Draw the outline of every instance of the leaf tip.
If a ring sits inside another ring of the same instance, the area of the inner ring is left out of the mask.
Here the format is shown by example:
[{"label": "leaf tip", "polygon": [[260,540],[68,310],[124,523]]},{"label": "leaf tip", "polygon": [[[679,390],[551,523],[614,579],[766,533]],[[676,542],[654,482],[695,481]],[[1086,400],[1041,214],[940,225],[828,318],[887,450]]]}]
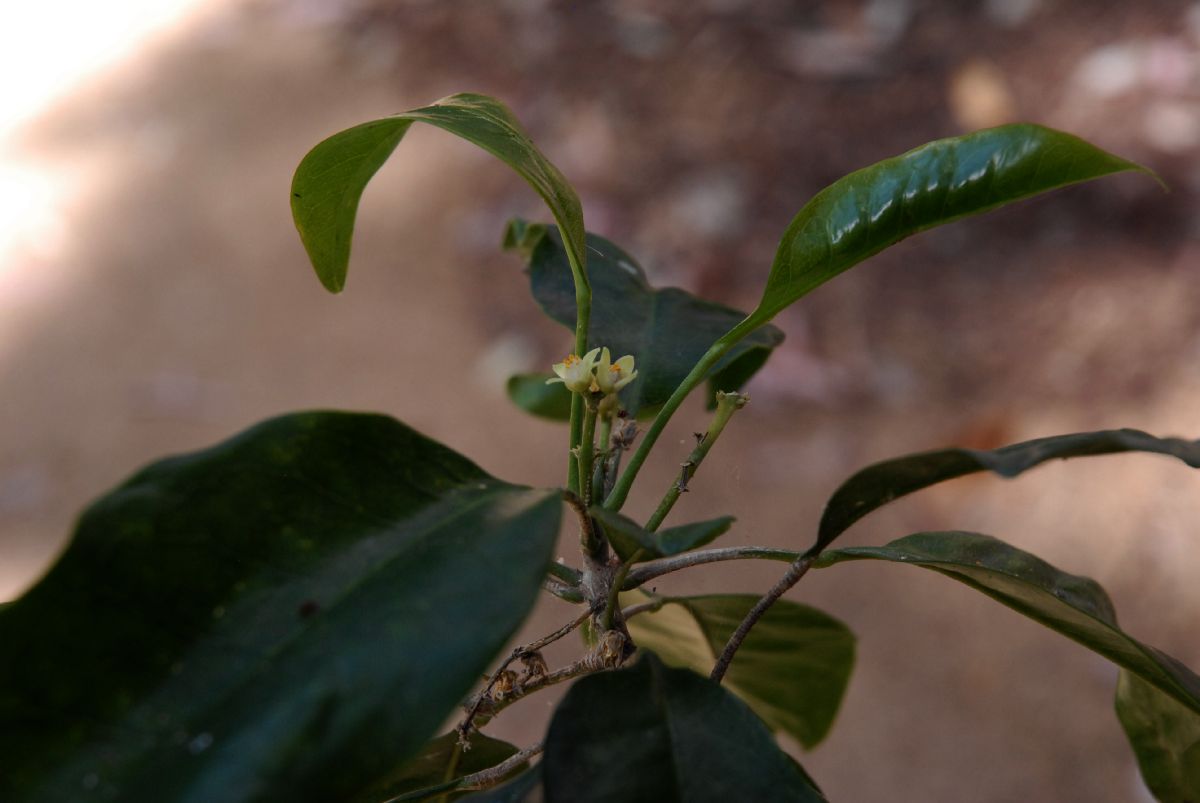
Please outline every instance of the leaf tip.
[{"label": "leaf tip", "polygon": [[1130,162],[1134,170],[1143,174],[1155,181],[1163,192],[1169,193],[1172,191],[1170,185],[1161,177],[1157,171],[1138,163]]},{"label": "leaf tip", "polygon": [[318,272],[318,277],[325,289],[332,294],[339,294],[344,290],[345,284],[345,274],[343,271],[340,275]]}]

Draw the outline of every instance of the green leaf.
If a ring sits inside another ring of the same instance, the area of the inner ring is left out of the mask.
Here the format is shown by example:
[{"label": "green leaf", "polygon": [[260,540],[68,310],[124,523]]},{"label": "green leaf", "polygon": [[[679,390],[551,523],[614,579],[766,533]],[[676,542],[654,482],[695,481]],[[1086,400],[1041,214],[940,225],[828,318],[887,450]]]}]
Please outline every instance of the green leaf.
[{"label": "green leaf", "polygon": [[917,232],[1055,188],[1126,170],[1151,171],[1105,152],[1073,136],[1035,125],[1022,124],[1001,127],[929,143],[902,155],[852,173],[819,192],[794,218],[782,238],[760,303],[749,316],[716,339],[675,392],[671,393],[606,500],[606,507],[620,510],[648,453],[683,400],[713,368],[721,365],[778,313],[816,287],[873,254]]},{"label": "green leaf", "polygon": [[549,727],[543,764],[543,778],[546,803],[608,803],[616,800],[692,803],[739,801],[824,801],[824,797],[807,780],[791,759],[780,750],[769,730],[750,709],[717,684],[686,669],[667,668],[653,653],[647,653],[631,668],[587,676],[573,685],[559,706]]},{"label": "green leaf", "polygon": [[588,510],[593,518],[603,526],[605,535],[610,545],[622,561],[629,561],[640,551],[644,553],[642,559],[647,560],[661,556],[658,552],[658,547],[654,534],[643,529],[638,523],[615,511],[608,511],[601,507],[595,506]]},{"label": "green leaf", "polygon": [[[459,746],[457,733],[451,732],[432,740],[415,756],[367,793],[356,798],[356,803],[376,803],[426,788],[435,787],[464,776],[488,769],[502,762],[518,752],[517,748],[508,743],[479,734],[472,734],[470,749],[464,751]],[[445,800],[457,800],[469,794],[465,792],[445,792]],[[514,768],[513,775],[521,770]]]},{"label": "green leaf", "polygon": [[659,556],[666,557],[683,553],[707,544],[727,531],[736,519],[730,515],[667,528],[656,532]]},{"label": "green leaf", "polygon": [[547,384],[547,380],[555,377],[554,373],[528,373],[515,375],[509,378],[506,385],[506,391],[511,401],[525,411],[538,417],[559,421],[569,420],[573,394],[561,383]]},{"label": "green leaf", "polygon": [[[724,686],[741,698],[773,729],[784,730],[808,750],[816,746],[829,732],[843,698],[855,660],[855,637],[846,625],[818,609],[780,599],[751,630],[724,678]],[[753,595],[715,595],[688,597],[668,597],[660,611],[637,614],[626,622],[636,644],[656,652],[667,664],[707,674],[735,630],[759,598]],[[638,600],[639,594],[622,595],[623,604]]]},{"label": "green leaf", "polygon": [[[590,232],[585,239],[589,255],[587,270],[592,291],[589,344],[608,347],[614,359],[629,353],[635,356],[639,377],[621,392],[622,403],[631,414],[662,405],[716,339],[744,318],[743,312],[695,297],[677,288],[653,289],[637,261],[609,241]],[[572,273],[558,232],[552,227],[538,227],[514,220],[504,242],[521,244],[520,250],[528,254],[532,295],[548,316],[573,331],[576,311]],[[735,391],[744,385],[783,339],[783,332],[772,326],[764,326],[729,351],[709,375],[711,408],[716,391]]]},{"label": "green leaf", "polygon": [[1136,755],[1142,776],[1147,786],[1161,803],[1194,803],[1200,799],[1200,715],[1185,707],[1128,671],[1121,671],[1116,694],[1116,712]]},{"label": "green leaf", "polygon": [[782,237],[760,304],[738,330],[746,332],[772,319],[779,312],[831,278],[889,246],[915,233],[1040,193],[1114,173],[1133,170],[1153,174],[1141,166],[1108,153],[1072,135],[1033,124],[1014,124],[931,142],[913,150],[849,174],[818,193],[794,218]]},{"label": "green leaf", "polygon": [[614,550],[622,560],[629,560],[640,550],[644,552],[641,561],[681,554],[709,543],[729,529],[736,518],[729,516],[672,527],[656,532],[649,532],[632,520],[620,513],[596,506],[589,510],[590,514],[603,525],[608,539]]},{"label": "green leaf", "polygon": [[1195,712],[1200,713],[1200,678],[1177,660],[1128,636],[1118,628],[1112,604],[1102,587],[1089,578],[1067,574],[1040,559],[988,535],[965,532],[927,532],[907,536],[880,547],[852,547],[825,552],[813,565],[821,568],[846,561],[869,559],[903,563],[936,571],[969,586],[1103,656],[1135,674]]},{"label": "green leaf", "polygon": [[291,202],[294,221],[317,274],[324,286],[333,293],[344,288],[357,209],[364,187],[393,152],[413,122],[426,122],[456,135],[493,154],[523,177],[543,199],[558,224],[567,234],[567,244],[580,266],[584,264],[584,227],[581,207],[576,193],[558,169],[535,146],[510,110],[492,97],[461,92],[430,105],[359,125],[327,138],[312,149],[299,164],[292,181]]},{"label": "green leaf", "polygon": [[533,491],[498,481],[461,456],[385,416],[318,412],[276,417],[210,449],[154,463],[93,505],[83,516],[68,549],[44,580],[0,615],[0,756],[0,800],[61,801],[91,797],[129,801],[329,801],[357,795],[418,751],[462,699],[530,610],[551,557],[562,511],[559,492]]},{"label": "green leaf", "polygon": [[1200,467],[1200,441],[1190,441],[1173,438],[1158,438],[1136,430],[1122,429],[1063,435],[1032,440],[988,451],[958,448],[951,448],[904,456],[871,465],[854,474],[837,489],[828,502],[820,523],[817,542],[807,554],[820,552],[853,524],[871,512],[898,498],[941,482],[985,470],[1010,478],[1049,460],[1127,452],[1146,452],[1174,456],[1194,468]]}]

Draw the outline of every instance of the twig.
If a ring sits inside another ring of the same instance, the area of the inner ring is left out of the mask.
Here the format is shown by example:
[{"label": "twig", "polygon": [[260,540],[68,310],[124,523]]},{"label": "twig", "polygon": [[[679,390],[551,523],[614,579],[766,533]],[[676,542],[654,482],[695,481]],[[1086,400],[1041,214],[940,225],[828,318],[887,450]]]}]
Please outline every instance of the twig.
[{"label": "twig", "polygon": [[[614,615],[619,613],[619,594],[633,564],[640,560],[645,553],[645,549],[637,549],[634,554],[619,567],[612,581],[601,620],[601,628],[606,632],[614,626]],[[618,622],[623,620],[617,619]]]},{"label": "twig", "polygon": [[622,619],[626,620],[643,613],[650,613],[658,611],[665,605],[666,601],[662,599],[658,599],[650,601],[631,605],[621,610]]},{"label": "twig", "polygon": [[[619,473],[620,465],[623,453],[631,447],[636,439],[639,431],[635,420],[623,420],[621,426],[612,436],[610,448],[605,459],[603,493],[605,497],[610,493]],[[622,418],[626,415],[622,412],[617,415]]]},{"label": "twig", "polygon": [[[529,681],[515,686],[500,699],[489,700],[487,714],[493,715],[524,698],[545,688],[574,678],[612,668],[616,659],[612,654],[612,648],[602,645],[597,650],[570,664],[561,668],[535,677]],[[613,634],[620,631],[608,631]]]},{"label": "twig", "polygon": [[511,771],[543,752],[544,744],[540,743],[522,750],[495,766],[464,777],[459,780],[459,788],[474,790],[486,789],[499,783]]},{"label": "twig", "polygon": [[437,785],[417,790],[388,799],[383,803],[401,803],[426,799],[435,794],[464,790],[482,790],[498,785],[512,771],[544,751],[544,744],[540,743],[522,750],[500,763],[490,768]]},{"label": "twig", "polygon": [[517,646],[492,674],[483,689],[473,697],[465,719],[455,728],[460,742],[465,748],[469,746],[469,737],[475,718],[478,714],[485,700],[491,701],[492,692],[511,664],[516,660],[538,653],[541,649],[568,634],[583,624],[593,614],[590,608],[585,613],[551,633],[525,645]]},{"label": "twig", "polygon": [[717,409],[707,431],[696,435],[697,444],[682,464],[678,477],[664,495],[657,508],[647,522],[645,529],[651,532],[656,531],[668,514],[682,493],[688,492],[688,483],[698,470],[701,464],[730,419],[736,411],[744,408],[750,399],[747,395],[735,393],[717,393]]},{"label": "twig", "polygon": [[564,625],[557,630],[532,642],[524,647],[514,650],[514,655],[507,663],[516,658],[538,651],[568,634],[583,624],[591,614],[590,610]]},{"label": "twig", "polygon": [[817,557],[805,555],[794,561],[785,574],[752,608],[729,639],[710,675],[711,679],[720,683],[736,653],[752,628],[774,603],[805,575]]},{"label": "twig", "polygon": [[581,541],[585,544],[590,544],[596,542],[596,535],[593,522],[587,511],[587,507],[582,498],[568,489],[562,493],[565,503],[577,514],[581,531]]},{"label": "twig", "polygon": [[761,559],[786,562],[795,561],[799,556],[798,552],[757,546],[727,547],[696,551],[640,564],[629,572],[622,586],[622,590],[630,590],[658,577],[683,569],[715,562],[748,559]]}]

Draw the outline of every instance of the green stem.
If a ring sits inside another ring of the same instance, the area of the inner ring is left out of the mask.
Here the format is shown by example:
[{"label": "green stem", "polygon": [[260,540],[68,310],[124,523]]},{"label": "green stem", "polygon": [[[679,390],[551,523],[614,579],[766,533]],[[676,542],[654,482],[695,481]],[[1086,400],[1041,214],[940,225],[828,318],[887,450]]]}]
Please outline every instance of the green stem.
[{"label": "green stem", "polygon": [[658,438],[674,413],[693,389],[703,381],[712,368],[728,350],[749,333],[740,331],[744,326],[741,323],[709,348],[664,404],[639,446],[632,455],[627,465],[604,504],[607,509],[620,510],[637,475]]},{"label": "green stem", "polygon": [[646,524],[645,529],[651,532],[656,531],[668,514],[680,496],[687,488],[688,479],[698,471],[700,465],[734,413],[746,405],[749,397],[736,393],[719,393],[717,395],[717,410],[710,425],[682,466],[679,477],[670,487]]},{"label": "green stem", "polygon": [[599,429],[596,449],[598,458],[593,474],[593,483],[592,496],[597,497],[603,497],[609,484],[607,474],[613,417],[611,413],[606,415],[602,413],[599,420]]},{"label": "green stem", "polygon": [[[575,349],[574,353],[581,357],[587,353],[591,302],[591,290],[585,267],[586,255],[575,255],[574,250],[568,243],[565,248],[574,281],[576,306]],[[568,468],[568,489],[582,496],[582,481],[579,475],[578,462],[573,458],[582,442],[584,407],[583,400],[577,393],[572,400],[569,429],[569,446],[571,457]]]},{"label": "green stem", "polygon": [[575,295],[577,314],[575,334],[575,347],[577,355],[582,356],[588,351],[588,338],[591,304],[591,291],[585,268],[580,259],[576,258],[571,248],[566,249],[575,285]]},{"label": "green stem", "polygon": [[569,443],[568,490],[577,495],[581,495],[578,461],[576,455],[576,451],[582,438],[582,426],[584,406],[581,396],[573,393],[570,412],[569,435]]},{"label": "green stem", "polygon": [[610,443],[613,418],[612,414],[601,417],[599,425],[599,434],[597,442],[598,448],[600,452],[607,452]]},{"label": "green stem", "polygon": [[742,321],[715,342],[701,358],[672,394],[659,412],[604,504],[607,509],[620,510],[624,503],[635,479],[651,450],[672,416],[692,390],[702,382],[710,371],[723,356],[743,339],[770,320],[771,316],[755,313]]},{"label": "green stem", "polygon": [[591,506],[592,471],[594,459],[594,444],[597,414],[596,405],[589,399],[586,404],[582,427],[582,437],[577,450],[579,475],[581,484],[581,491],[580,495],[585,509]]},{"label": "green stem", "polygon": [[[591,504],[594,454],[594,442],[597,413],[597,403],[589,398],[585,406],[585,412],[582,424],[582,438],[577,449],[578,465],[578,472],[581,488],[581,502],[584,515]],[[604,552],[603,545],[597,536],[594,527],[582,526],[581,531],[582,548],[585,554],[596,561],[600,560]]]}]

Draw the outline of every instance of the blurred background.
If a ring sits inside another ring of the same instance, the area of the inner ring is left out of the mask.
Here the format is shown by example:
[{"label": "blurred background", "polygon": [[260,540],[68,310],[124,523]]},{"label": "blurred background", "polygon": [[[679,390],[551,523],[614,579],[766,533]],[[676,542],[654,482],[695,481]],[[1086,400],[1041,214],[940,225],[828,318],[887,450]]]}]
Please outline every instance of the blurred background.
[{"label": "blurred background", "polygon": [[[858,466],[901,453],[951,445],[986,448],[1054,433],[1131,426],[1162,435],[1200,436],[1200,4],[1186,0],[810,0],[674,0],[606,2],[381,0],[143,0],[94,4],[45,0],[5,11],[0,57],[0,601],[21,593],[62,549],[79,509],[152,458],[206,446],[264,417],[312,406],[385,411],[462,451],[507,480],[558,485],[566,433],[507,406],[503,379],[560,360],[571,337],[536,314],[517,259],[497,248],[503,224],[512,215],[546,219],[533,193],[494,159],[437,130],[415,127],[365,194],[347,291],[329,297],[312,275],[289,218],[290,172],[309,147],[338,129],[468,89],[502,97],[581,192],[589,227],[635,253],[653,278],[748,310],[755,304],[783,227],[812,194],[844,173],[934,138],[1020,119],[1061,127],[1157,170],[1171,191],[1142,176],[1117,176],[915,237],[823,287],[776,320],[789,338],[749,389],[754,401],[725,434],[675,514],[677,522],[730,511],[740,518],[727,543],[806,546],[828,493]],[[1110,704],[1117,671],[1105,661],[942,577],[901,567],[854,564],[811,575],[789,595],[839,615],[860,635],[859,664],[833,736],[802,760],[833,800],[1147,801]],[[994,534],[1107,586],[1130,633],[1200,667],[1200,476],[1165,457],[1121,456],[1049,465],[1019,479],[966,478],[893,505],[858,525],[843,542],[876,544],[921,529],[970,529]],[[629,509],[648,512],[707,419],[698,402],[678,414]],[[765,590],[782,566],[700,568],[660,584],[659,591]],[[533,742],[553,701],[537,697],[521,722],[498,720],[498,734]],[[543,631],[569,615],[550,603],[530,627]]]}]

